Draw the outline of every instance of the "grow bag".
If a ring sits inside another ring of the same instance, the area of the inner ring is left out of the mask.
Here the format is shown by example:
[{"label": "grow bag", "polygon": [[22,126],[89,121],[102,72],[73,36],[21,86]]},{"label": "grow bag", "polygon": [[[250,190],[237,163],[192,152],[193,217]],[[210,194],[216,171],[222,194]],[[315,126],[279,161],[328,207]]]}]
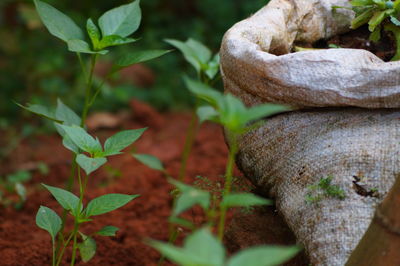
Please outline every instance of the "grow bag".
[{"label": "grow bag", "polygon": [[[329,49],[290,53],[294,41],[312,42],[346,32],[355,14],[345,9],[332,10],[332,6],[350,5],[346,0],[273,0],[252,17],[233,26],[225,35],[221,49],[221,69],[226,91],[238,96],[248,105],[270,102],[293,105],[297,110],[270,118],[264,126],[245,135],[239,141],[238,165],[252,182],[269,192],[276,200],[276,205],[308,254],[313,265],[344,265],[369,225],[376,207],[391,187],[400,169],[400,131],[399,127],[400,113],[397,109],[400,105],[400,62],[386,63],[368,51],[353,49]],[[325,195],[317,202],[307,202],[306,198],[312,192],[310,187],[330,176],[332,185],[338,186],[345,195],[344,199]]]}]

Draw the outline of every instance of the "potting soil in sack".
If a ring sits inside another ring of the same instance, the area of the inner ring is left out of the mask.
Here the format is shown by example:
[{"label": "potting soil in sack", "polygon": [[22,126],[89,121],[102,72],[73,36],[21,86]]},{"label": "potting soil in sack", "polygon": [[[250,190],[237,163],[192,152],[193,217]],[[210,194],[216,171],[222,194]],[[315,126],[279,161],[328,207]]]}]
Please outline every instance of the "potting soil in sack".
[{"label": "potting soil in sack", "polygon": [[221,67],[226,91],[238,96],[249,106],[269,102],[291,105],[295,110],[267,119],[265,125],[244,135],[240,140],[237,162],[245,174],[253,183],[269,192],[270,196],[276,199],[276,205],[308,254],[313,265],[344,265],[350,255],[369,226],[376,207],[382,200],[393,184],[400,167],[400,111],[400,62],[384,62],[369,51],[358,49],[324,49],[291,53],[295,41],[311,43],[349,31],[350,23],[354,16],[353,12],[344,8],[333,10],[332,6],[351,6],[346,0],[273,0],[250,18],[236,24],[225,35],[221,50]]}]

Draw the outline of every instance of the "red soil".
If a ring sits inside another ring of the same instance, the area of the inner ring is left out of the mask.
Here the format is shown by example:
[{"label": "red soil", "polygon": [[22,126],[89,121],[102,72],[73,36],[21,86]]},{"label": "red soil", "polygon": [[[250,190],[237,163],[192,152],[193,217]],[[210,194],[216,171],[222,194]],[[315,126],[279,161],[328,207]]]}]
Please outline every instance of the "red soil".
[{"label": "red soil", "polygon": [[[110,178],[105,167],[93,174],[89,181],[85,202],[95,197],[108,193],[140,194],[141,196],[122,208],[110,213],[96,217],[94,221],[87,224],[82,231],[88,235],[106,225],[113,225],[120,228],[116,237],[94,237],[97,241],[97,254],[89,263],[85,264],[78,259],[77,265],[155,265],[160,255],[142,241],[149,238],[166,241],[168,236],[168,217],[170,213],[171,199],[169,192],[172,188],[163,175],[140,164],[128,153],[110,158],[108,165],[122,172],[121,177]],[[0,265],[51,265],[51,247],[49,234],[35,225],[35,215],[40,205],[48,206],[61,214],[61,210],[53,197],[38,184],[43,183],[54,186],[63,186],[68,178],[71,154],[62,146],[58,136],[40,136],[36,140],[31,139],[24,141],[7,161],[2,162],[1,174],[12,171],[32,162],[44,161],[50,166],[50,173],[46,177],[36,173],[28,185],[28,200],[22,210],[18,211],[11,207],[0,209]],[[133,128],[150,127],[141,139],[136,142],[135,149],[140,153],[146,153],[154,155],[161,159],[171,175],[176,176],[178,172],[185,133],[190,118],[186,115],[171,113],[161,115],[148,106],[133,102],[134,116],[123,121],[120,127],[124,129]],[[227,154],[227,150],[220,127],[212,124],[205,124],[200,128],[188,165],[188,176],[192,181],[197,175],[216,178],[224,173]],[[247,227],[252,220],[247,219],[240,225],[240,218],[229,231],[226,245],[234,251],[241,247],[251,244],[262,244],[264,237],[267,244],[295,244],[294,237],[271,207],[263,220],[254,220],[265,225]],[[95,133],[102,141],[117,130],[97,129]],[[291,265],[307,265],[306,259],[300,255]],[[201,213],[194,212],[193,217],[201,221]],[[68,251],[63,265],[67,265],[70,255]],[[248,228],[254,228],[253,238],[249,232]],[[265,222],[273,227],[266,231]],[[261,236],[255,242],[254,234]],[[241,232],[244,225],[246,230]]]}]

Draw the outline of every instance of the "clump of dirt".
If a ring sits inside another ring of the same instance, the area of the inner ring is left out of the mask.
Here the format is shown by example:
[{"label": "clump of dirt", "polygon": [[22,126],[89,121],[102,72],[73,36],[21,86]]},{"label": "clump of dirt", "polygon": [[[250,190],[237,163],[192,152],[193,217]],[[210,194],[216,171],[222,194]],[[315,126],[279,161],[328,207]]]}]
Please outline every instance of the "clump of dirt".
[{"label": "clump of dirt", "polygon": [[[166,241],[168,237],[168,217],[170,213],[172,200],[170,194],[171,186],[163,175],[146,167],[137,161],[127,152],[123,155],[111,157],[107,167],[102,168],[90,177],[85,202],[103,194],[110,193],[141,194],[141,196],[122,208],[108,214],[97,216],[95,220],[85,225],[82,232],[89,234],[106,225],[112,225],[120,228],[115,237],[96,237],[98,250],[96,256],[87,264],[78,260],[78,265],[156,265],[159,258],[159,253],[142,242],[149,238]],[[72,155],[62,146],[59,137],[52,135],[24,141],[3,164],[2,172],[11,171],[26,163],[42,161],[46,162],[50,168],[49,176],[43,176],[36,172],[28,185],[28,200],[22,210],[18,211],[12,208],[0,208],[0,265],[51,265],[51,247],[49,234],[35,225],[35,216],[40,204],[52,208],[61,214],[61,209],[52,196],[38,184],[42,183],[63,187],[69,175],[69,170]],[[135,114],[120,124],[121,129],[150,127],[135,145],[136,152],[151,154],[158,157],[164,162],[168,172],[176,176],[179,169],[185,134],[190,119],[189,115],[174,113],[160,114],[150,107],[139,102],[131,102]],[[227,155],[227,150],[221,128],[212,124],[206,124],[200,128],[188,165],[188,181],[194,181],[196,176],[200,175],[216,180],[224,173]],[[236,246],[234,251],[244,246],[228,243],[249,240],[248,245],[265,243],[291,245],[295,243],[294,237],[283,221],[274,213],[268,212],[251,227],[246,226],[246,234],[241,233],[243,226],[236,226],[236,237],[227,237],[227,246]],[[118,131],[103,128],[93,132],[102,140]],[[286,232],[282,234],[266,234],[256,229],[260,226],[265,230],[264,225],[258,224],[274,220],[267,229],[271,232]],[[202,212],[192,212],[191,216],[198,221],[202,220]],[[257,242],[251,241],[247,236],[251,234],[257,235]],[[69,252],[65,257],[62,265],[68,265]],[[113,169],[120,173],[112,176]],[[240,175],[240,171],[236,171],[236,175]],[[305,259],[303,265],[308,265]]]}]

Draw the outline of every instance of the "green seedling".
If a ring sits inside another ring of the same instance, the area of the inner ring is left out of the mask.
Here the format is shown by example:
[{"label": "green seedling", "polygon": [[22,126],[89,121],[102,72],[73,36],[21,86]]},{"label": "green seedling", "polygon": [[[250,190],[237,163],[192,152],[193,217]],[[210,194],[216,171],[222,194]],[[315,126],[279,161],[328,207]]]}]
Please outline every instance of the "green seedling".
[{"label": "green seedling", "polygon": [[371,33],[370,36],[370,40],[374,42],[378,42],[381,38],[381,34],[382,30],[387,31],[392,33],[396,41],[396,52],[394,56],[391,60],[395,61],[400,59],[400,19],[400,0],[393,1],[389,0],[353,0],[349,2],[352,4],[352,9],[356,14],[356,18],[352,21],[351,26],[352,29],[356,29],[368,23],[368,28]]},{"label": "green seedling", "polygon": [[[79,231],[81,224],[91,221],[92,217],[98,215],[109,212],[123,206],[138,196],[136,195],[109,194],[101,196],[89,202],[85,209],[83,200],[89,175],[107,162],[107,157],[121,154],[123,149],[130,145],[139,138],[145,129],[126,130],[118,133],[107,139],[103,145],[95,138],[88,134],[85,129],[85,122],[90,109],[96,99],[107,79],[120,70],[131,65],[147,61],[162,56],[170,51],[164,50],[155,50],[139,51],[125,55],[115,61],[110,71],[97,86],[94,81],[94,71],[98,57],[105,55],[115,46],[125,45],[138,41],[130,36],[137,31],[141,21],[140,0],[106,11],[96,22],[90,18],[86,21],[86,34],[70,17],[48,4],[39,0],[34,0],[35,7],[43,24],[51,34],[66,43],[69,51],[76,53],[86,82],[85,99],[80,117],[59,99],[55,109],[40,105],[18,105],[31,112],[53,121],[63,140],[63,145],[73,152],[73,163],[71,169],[71,174],[66,190],[44,185],[51,193],[64,209],[62,219],[52,210],[43,206],[39,209],[36,219],[37,225],[50,233],[53,245],[52,265],[59,265],[68,246],[72,241],[72,250],[71,265],[75,264],[77,249],[79,249],[81,257],[84,262],[89,261],[94,255],[96,251],[96,244],[93,238]],[[74,226],[72,232],[65,232],[65,221],[68,213],[73,216]],[[108,227],[97,233],[105,236],[115,234],[116,228]],[[76,179],[79,183],[79,198],[70,192]],[[90,56],[88,65],[84,60],[82,54]],[[86,174],[82,177],[81,168]],[[78,244],[78,237],[82,239]]]},{"label": "green seedling", "polygon": [[[28,182],[32,177],[30,171],[21,170],[11,174],[7,175],[4,179],[0,177],[0,192],[0,203],[4,206],[14,205],[15,209],[21,209],[26,201],[27,195],[26,189],[24,183]],[[8,197],[9,194],[15,194],[19,197],[17,201],[13,200],[12,197]]]},{"label": "green seedling", "polygon": [[315,184],[308,186],[309,193],[306,196],[306,202],[311,203],[317,203],[326,198],[334,198],[338,199],[343,200],[346,198],[345,191],[338,186],[332,184],[333,177],[331,176],[327,176],[329,177],[323,178]]},{"label": "green seedling", "polygon": [[[230,94],[225,95],[213,89],[206,85],[190,79],[186,77],[185,82],[189,90],[197,97],[207,102],[209,105],[202,106],[197,109],[197,112],[200,122],[208,120],[222,125],[226,130],[228,143],[230,147],[225,175],[225,184],[223,198],[228,197],[231,191],[233,176],[233,170],[235,157],[238,150],[238,146],[237,139],[246,132],[259,126],[261,124],[255,122],[262,118],[290,110],[287,106],[272,104],[264,104],[248,108],[237,98]],[[218,237],[222,240],[224,232],[227,208],[223,207],[221,210],[220,220],[218,230]]]},{"label": "green seedling", "polygon": [[296,255],[300,249],[294,246],[290,247],[276,246],[257,246],[243,250],[228,258],[227,259],[226,250],[221,241],[213,236],[209,228],[205,227],[196,231],[185,239],[182,247],[177,247],[169,243],[165,243],[157,241],[149,241],[149,244],[175,263],[179,265],[186,266],[200,265],[209,266],[241,266],[245,265],[260,266],[269,266],[278,265],[283,263]]},{"label": "green seedling", "polygon": [[[219,76],[219,54],[213,55],[210,49],[198,41],[193,39],[189,39],[185,42],[172,39],[166,39],[165,41],[179,50],[183,55],[186,61],[195,69],[197,76],[197,80],[205,84],[209,84],[217,80]],[[198,121],[195,110],[192,113],[191,121],[187,132],[183,151],[182,155],[181,164],[178,176],[178,180],[183,181],[186,175],[186,169],[189,156],[197,133]],[[197,109],[198,102],[196,102],[196,107]]]}]

